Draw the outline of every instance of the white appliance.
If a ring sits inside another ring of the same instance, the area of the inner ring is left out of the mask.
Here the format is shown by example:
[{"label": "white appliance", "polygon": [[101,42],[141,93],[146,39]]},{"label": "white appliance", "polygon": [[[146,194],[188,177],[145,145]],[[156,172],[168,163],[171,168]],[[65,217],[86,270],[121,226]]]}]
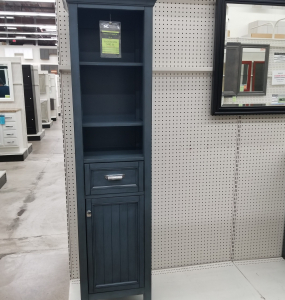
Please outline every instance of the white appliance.
[{"label": "white appliance", "polygon": [[4,134],[3,133],[4,125],[1,125],[0,123],[0,147],[4,146],[3,145],[3,136]]},{"label": "white appliance", "polygon": [[23,148],[23,139],[21,127],[21,112],[22,111],[18,110],[14,112],[0,113],[0,115],[5,115],[5,123],[4,125],[0,125],[0,154],[8,151],[9,152],[14,152],[18,150],[16,149]]}]

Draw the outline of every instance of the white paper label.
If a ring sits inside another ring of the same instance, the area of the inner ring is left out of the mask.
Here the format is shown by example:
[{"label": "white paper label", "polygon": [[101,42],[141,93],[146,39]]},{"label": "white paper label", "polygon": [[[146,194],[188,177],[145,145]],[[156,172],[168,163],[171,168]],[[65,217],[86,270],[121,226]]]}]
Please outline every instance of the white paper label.
[{"label": "white paper label", "polygon": [[274,62],[285,62],[285,53],[274,53]]},{"label": "white paper label", "polygon": [[272,85],[285,85],[285,70],[275,70],[273,71],[272,72]]},{"label": "white paper label", "polygon": [[271,105],[284,105],[285,103],[285,95],[283,94],[272,94],[272,101]]}]

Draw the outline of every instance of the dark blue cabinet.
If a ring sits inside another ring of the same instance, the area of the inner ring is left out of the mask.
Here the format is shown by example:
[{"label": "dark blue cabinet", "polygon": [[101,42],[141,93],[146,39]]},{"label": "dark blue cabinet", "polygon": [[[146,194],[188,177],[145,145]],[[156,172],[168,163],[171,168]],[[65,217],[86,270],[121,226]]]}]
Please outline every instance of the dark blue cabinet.
[{"label": "dark blue cabinet", "polygon": [[[133,295],[143,294],[145,300],[151,300],[151,140],[152,92],[152,13],[155,0],[119,0],[101,1],[67,0],[69,6],[73,103],[76,171],[76,192],[77,197],[81,300],[107,299]],[[121,58],[101,58],[100,53],[100,40],[99,21],[110,21],[110,16],[113,21],[121,22]]]},{"label": "dark blue cabinet", "polygon": [[144,286],[144,200],[143,196],[128,196],[126,197],[119,197],[91,199],[87,199],[87,207],[91,212],[91,217],[87,219],[88,266],[89,280],[89,292],[91,293],[121,290],[139,288]]}]

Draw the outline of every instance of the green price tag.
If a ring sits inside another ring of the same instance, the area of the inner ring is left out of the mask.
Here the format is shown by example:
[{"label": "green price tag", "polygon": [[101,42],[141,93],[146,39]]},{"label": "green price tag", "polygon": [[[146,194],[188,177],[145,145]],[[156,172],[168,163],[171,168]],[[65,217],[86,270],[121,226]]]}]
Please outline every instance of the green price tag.
[{"label": "green price tag", "polygon": [[5,98],[10,98],[10,95],[5,95]]},{"label": "green price tag", "polygon": [[119,22],[107,21],[99,21],[100,33],[101,56],[103,58],[121,58],[121,23]]},{"label": "green price tag", "polygon": [[237,101],[237,97],[235,96],[233,96],[232,99],[233,102],[236,102]]},{"label": "green price tag", "polygon": [[105,54],[115,54],[119,55],[120,53],[120,43],[119,39],[114,39],[102,38],[102,53]]}]

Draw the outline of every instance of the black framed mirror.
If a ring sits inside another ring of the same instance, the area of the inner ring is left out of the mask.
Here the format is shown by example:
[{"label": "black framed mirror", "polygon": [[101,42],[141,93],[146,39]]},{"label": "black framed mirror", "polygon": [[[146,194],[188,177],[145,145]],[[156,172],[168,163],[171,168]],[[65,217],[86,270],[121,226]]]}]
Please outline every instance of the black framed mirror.
[{"label": "black framed mirror", "polygon": [[212,102],[211,109],[212,115],[231,114],[262,114],[285,113],[285,0],[275,0],[271,1],[259,0],[217,0],[216,7],[215,42],[213,79]]}]

